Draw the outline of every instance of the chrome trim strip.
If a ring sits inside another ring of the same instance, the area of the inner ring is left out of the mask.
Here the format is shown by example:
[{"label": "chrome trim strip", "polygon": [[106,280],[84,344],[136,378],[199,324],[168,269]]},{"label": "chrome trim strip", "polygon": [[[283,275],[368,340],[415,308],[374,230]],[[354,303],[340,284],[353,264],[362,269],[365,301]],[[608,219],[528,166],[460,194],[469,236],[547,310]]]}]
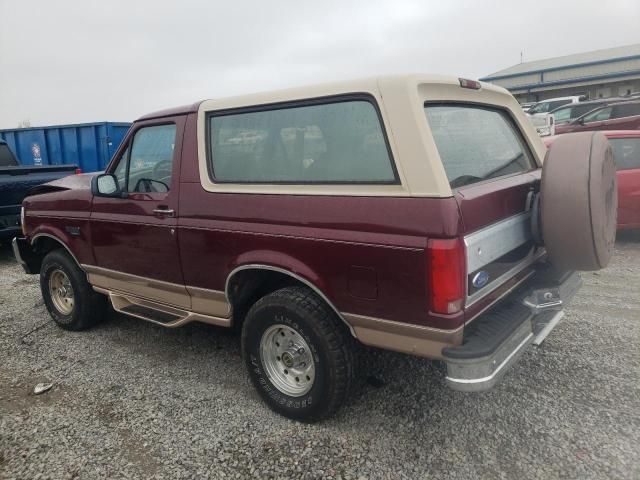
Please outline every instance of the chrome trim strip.
[{"label": "chrome trim strip", "polygon": [[530,222],[531,212],[525,212],[498,222],[466,236],[464,238],[466,248],[467,266],[467,271],[470,273],[474,272],[514,249],[524,244],[531,238],[530,227]]},{"label": "chrome trim strip", "polygon": [[498,286],[519,273],[534,263],[547,253],[543,248],[537,254],[535,253],[530,254],[529,257],[522,262],[518,264],[511,269],[492,281],[484,287],[473,294],[467,297],[466,307],[470,307],[483,298],[493,292],[492,286]]},{"label": "chrome trim strip", "polygon": [[83,266],[77,259],[65,242],[64,242],[57,237],[53,235],[45,233],[39,233],[32,237],[30,242],[32,246],[33,246],[38,238],[42,237],[46,237],[51,238],[61,244],[67,251],[72,257],[76,263],[80,268],[84,270]]},{"label": "chrome trim strip", "polygon": [[447,376],[444,378],[449,382],[461,384],[476,384],[485,383],[490,381],[495,378],[504,367],[509,364],[510,360],[524,347],[533,336],[533,333],[529,333],[522,341],[501,363],[490,375],[480,378],[469,379],[459,378],[454,378]]},{"label": "chrome trim strip", "polygon": [[[419,325],[388,320],[380,318],[348,313],[344,313],[345,318],[352,319],[359,324],[371,323],[372,325],[377,323],[379,330],[389,330],[401,328],[411,329],[412,331],[417,332],[440,334],[448,335],[457,333],[463,329],[465,325],[461,325],[454,329],[443,329]],[[383,329],[379,327],[384,326]]]},{"label": "chrome trim strip", "polygon": [[229,297],[229,283],[231,278],[237,273],[244,270],[257,269],[269,270],[281,273],[289,276],[299,281],[309,287],[325,301],[334,311],[340,320],[346,324],[352,335],[356,338],[355,332],[352,326],[347,322],[342,314],[328,298],[324,295],[322,291],[309,281],[302,277],[285,269],[277,267],[261,264],[248,264],[237,267],[230,272],[225,282],[225,295],[230,305],[231,303]]},{"label": "chrome trim strip", "polygon": [[470,319],[465,322],[465,326],[467,326],[489,309],[509,295],[531,277],[535,273],[533,270],[529,273],[507,290],[501,295],[491,302],[476,314]]}]

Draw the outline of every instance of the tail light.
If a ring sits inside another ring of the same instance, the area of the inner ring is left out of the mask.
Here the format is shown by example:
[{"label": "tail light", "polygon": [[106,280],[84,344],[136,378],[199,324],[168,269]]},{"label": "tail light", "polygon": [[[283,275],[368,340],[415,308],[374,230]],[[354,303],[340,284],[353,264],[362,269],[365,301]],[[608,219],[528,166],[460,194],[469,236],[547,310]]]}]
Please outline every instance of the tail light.
[{"label": "tail light", "polygon": [[76,168],[75,170],[75,174],[77,175],[82,174],[82,169],[80,168]]},{"label": "tail light", "polygon": [[465,284],[466,266],[464,245],[460,239],[430,239],[427,247],[428,263],[428,290],[431,312],[442,314],[452,314],[460,312],[463,307],[465,296]]}]

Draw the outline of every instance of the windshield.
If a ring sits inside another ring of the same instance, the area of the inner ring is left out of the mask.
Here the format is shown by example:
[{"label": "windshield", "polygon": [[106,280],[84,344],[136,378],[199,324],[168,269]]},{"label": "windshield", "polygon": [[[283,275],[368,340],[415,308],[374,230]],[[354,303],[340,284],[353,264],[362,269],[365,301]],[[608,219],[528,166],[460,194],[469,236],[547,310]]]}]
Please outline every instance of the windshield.
[{"label": "windshield", "polygon": [[529,109],[528,113],[531,114],[541,113],[545,113],[549,111],[549,106],[550,106],[548,102],[541,102],[534,105],[534,106]]},{"label": "windshield", "polygon": [[487,179],[534,169],[536,165],[524,143],[523,139],[508,115],[500,110],[468,105],[427,105],[424,109],[446,173],[452,188],[474,183]]}]

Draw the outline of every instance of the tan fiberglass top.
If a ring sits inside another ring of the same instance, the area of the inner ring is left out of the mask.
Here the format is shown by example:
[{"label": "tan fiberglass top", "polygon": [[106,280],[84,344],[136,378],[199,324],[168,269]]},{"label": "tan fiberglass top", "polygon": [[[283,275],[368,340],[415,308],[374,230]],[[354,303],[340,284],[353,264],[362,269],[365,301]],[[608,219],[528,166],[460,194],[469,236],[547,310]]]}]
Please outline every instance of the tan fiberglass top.
[{"label": "tan fiberglass top", "polygon": [[[462,88],[457,77],[407,75],[370,78],[346,82],[332,83],[204,101],[200,104],[198,112],[198,145],[200,180],[206,190],[214,192],[225,192],[334,195],[411,196],[449,197],[452,192],[425,117],[424,103],[428,101],[453,101],[489,105],[508,109],[517,123],[540,164],[546,152],[546,148],[517,102],[505,89],[483,82],[479,90]],[[364,93],[369,94],[375,99],[379,106],[400,180],[399,185],[288,185],[215,183],[209,177],[206,161],[205,118],[206,112],[347,94]]]}]

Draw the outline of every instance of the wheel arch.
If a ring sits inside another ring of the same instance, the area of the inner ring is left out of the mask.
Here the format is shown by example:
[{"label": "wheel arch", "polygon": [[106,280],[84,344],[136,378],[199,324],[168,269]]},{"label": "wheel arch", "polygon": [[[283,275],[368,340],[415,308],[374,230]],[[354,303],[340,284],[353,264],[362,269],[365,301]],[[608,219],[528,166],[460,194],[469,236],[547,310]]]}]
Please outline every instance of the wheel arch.
[{"label": "wheel arch", "polygon": [[[237,282],[242,274],[246,275],[251,273],[258,274],[266,272],[279,275],[287,278],[289,285],[301,285],[307,287],[322,299],[334,312],[350,331],[351,335],[355,337],[355,333],[351,325],[346,321],[344,317],[335,305],[320,288],[315,283],[301,275],[283,267],[259,263],[250,263],[237,266],[228,274],[225,283],[225,296],[234,309],[234,303],[238,303],[238,296],[234,291],[234,282]],[[254,284],[253,291],[258,291],[260,287]]]},{"label": "wheel arch", "polygon": [[32,237],[30,241],[33,249],[39,253],[40,261],[43,259],[46,254],[55,249],[61,247],[69,254],[80,269],[84,271],[80,263],[77,258],[66,243],[58,237],[49,233],[38,233]]}]

